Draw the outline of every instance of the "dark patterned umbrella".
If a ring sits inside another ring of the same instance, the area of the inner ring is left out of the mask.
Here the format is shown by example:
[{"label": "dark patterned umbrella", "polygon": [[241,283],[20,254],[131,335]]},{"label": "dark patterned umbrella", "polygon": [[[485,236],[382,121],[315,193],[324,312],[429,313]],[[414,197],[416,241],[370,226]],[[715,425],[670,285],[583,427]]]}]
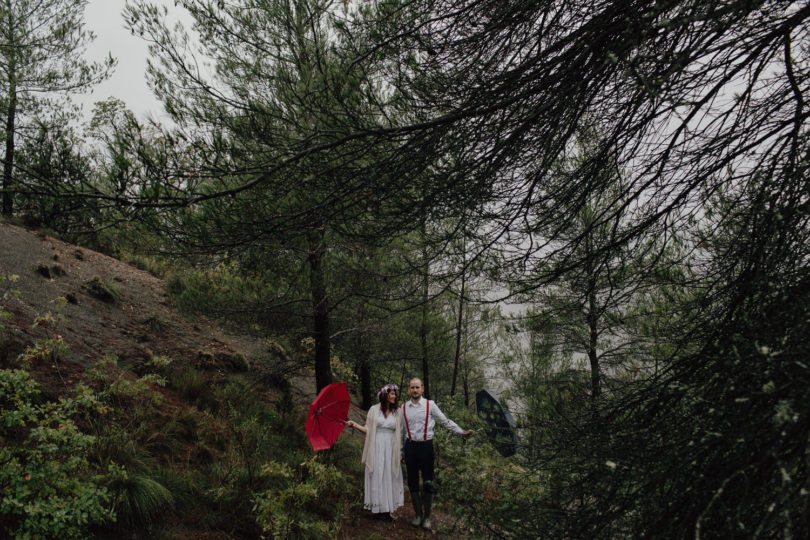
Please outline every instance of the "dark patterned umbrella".
[{"label": "dark patterned umbrella", "polygon": [[476,405],[478,417],[486,424],[485,431],[489,440],[500,454],[505,457],[509,457],[515,454],[517,450],[517,437],[515,432],[516,423],[508,409],[502,405],[494,394],[487,390],[482,390],[476,393]]}]

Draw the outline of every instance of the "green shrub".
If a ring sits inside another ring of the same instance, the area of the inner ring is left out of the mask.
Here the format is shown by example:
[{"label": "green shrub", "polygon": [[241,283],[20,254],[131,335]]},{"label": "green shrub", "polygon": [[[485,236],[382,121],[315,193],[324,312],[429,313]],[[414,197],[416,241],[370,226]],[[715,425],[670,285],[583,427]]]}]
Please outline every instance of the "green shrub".
[{"label": "green shrub", "polygon": [[90,457],[93,461],[105,467],[114,463],[125,467],[129,469],[133,469],[145,466],[142,453],[138,449],[137,444],[129,432],[105,418],[96,420],[92,424],[95,435],[94,443],[91,448]]},{"label": "green shrub", "polygon": [[31,363],[42,362],[54,363],[63,357],[68,352],[69,348],[61,336],[58,335],[53,338],[47,338],[36,341],[33,345],[27,346],[18,358],[23,367],[28,367]]},{"label": "green shrub", "polygon": [[345,382],[351,393],[352,392],[356,392],[359,386],[359,378],[354,367],[342,361],[339,356],[332,354],[330,361],[330,365],[334,380]]},{"label": "green shrub", "polygon": [[173,297],[176,297],[182,294],[187,287],[183,276],[177,273],[173,273],[169,275],[166,281],[167,289],[168,294]]},{"label": "green shrub", "polygon": [[91,526],[115,519],[114,512],[108,508],[109,492],[99,484],[100,479],[90,475],[87,453],[93,442],[93,437],[80,432],[73,420],[81,416],[102,414],[103,410],[88,387],[77,387],[72,397],[53,402],[37,403],[40,390],[28,373],[22,370],[0,370],[0,464],[0,516],[0,536],[24,538],[86,538]]},{"label": "green shrub", "polygon": [[[271,487],[256,494],[253,499],[257,522],[269,538],[308,538],[319,539],[333,536],[342,513],[342,508],[346,501],[349,484],[347,477],[334,466],[320,463],[317,455],[312,457],[295,469],[286,464],[271,460],[262,469],[262,473]],[[326,517],[318,514],[326,508],[332,509]]]},{"label": "green shrub", "polygon": [[182,310],[189,312],[199,312],[217,315],[227,314],[231,319],[240,319],[244,322],[255,322],[255,315],[250,308],[263,306],[276,300],[279,293],[276,287],[269,283],[264,276],[244,276],[236,263],[231,264],[221,264],[212,269],[191,269],[182,274],[172,273],[167,280],[167,290],[174,304]]},{"label": "green shrub", "polygon": [[253,392],[249,385],[244,382],[236,380],[232,380],[225,384],[216,388],[216,401],[221,404],[220,411],[224,417],[235,420],[238,422],[250,418],[257,418],[269,411],[267,405],[259,399],[257,395]]},{"label": "green shrub", "polygon": [[[165,386],[167,380],[158,373],[148,373],[134,380],[124,371],[118,367],[118,358],[113,354],[109,354],[97,361],[91,369],[87,371],[88,380],[95,384],[99,392],[99,399],[103,400],[116,408],[125,408],[134,413],[148,416],[151,408],[158,405],[162,402],[163,396],[149,385]],[[170,361],[167,357],[155,356],[150,360],[149,365],[154,369],[162,370]]]},{"label": "green shrub", "polygon": [[363,440],[355,437],[348,437],[333,445],[329,452],[324,452],[322,458],[324,462],[335,467],[341,471],[350,475],[349,480],[355,479],[359,480],[353,488],[354,493],[362,493],[362,480],[365,470],[365,466],[358,457],[362,455],[363,444]]},{"label": "green shrub", "polygon": [[4,308],[3,304],[11,298],[19,295],[19,291],[12,288],[14,283],[18,282],[19,276],[11,274],[6,274],[0,273],[0,360],[5,360],[6,351],[5,347],[7,343],[5,321],[11,319],[12,315]]},{"label": "green shrub", "polygon": [[169,264],[166,260],[159,258],[127,253],[121,253],[121,260],[130,264],[141,270],[148,272],[154,276],[159,278],[163,278],[169,273]]},{"label": "green shrub", "polygon": [[514,458],[504,458],[499,455],[482,431],[470,440],[447,436],[442,445],[443,465],[437,470],[437,480],[441,485],[442,500],[447,502],[452,512],[460,518],[461,523],[481,531],[493,524],[506,523],[520,531],[521,522],[527,519],[527,508],[547,503],[549,486],[548,474],[525,467],[525,463],[517,463]]}]

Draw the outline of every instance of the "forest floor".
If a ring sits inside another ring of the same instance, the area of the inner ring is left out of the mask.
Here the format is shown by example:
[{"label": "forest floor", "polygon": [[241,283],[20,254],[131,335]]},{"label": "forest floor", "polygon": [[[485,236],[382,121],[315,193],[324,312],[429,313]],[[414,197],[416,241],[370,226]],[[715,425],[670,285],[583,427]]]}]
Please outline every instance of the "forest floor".
[{"label": "forest floor", "polygon": [[[0,297],[12,288],[20,293],[3,302],[14,318],[6,322],[8,343],[0,358],[0,368],[12,365],[12,359],[36,340],[59,334],[71,350],[66,356],[48,366],[41,365],[33,370],[38,382],[55,394],[77,383],[92,363],[108,354],[115,354],[121,367],[137,373],[155,355],[165,355],[178,365],[196,365],[205,361],[210,372],[225,376],[230,358],[237,352],[249,357],[268,353],[265,339],[228,330],[205,317],[180,313],[169,301],[166,282],[147,272],[103,254],[67,243],[45,234],[10,224],[0,223],[0,276],[12,274],[20,277],[14,284],[0,279]],[[343,517],[338,539],[371,539],[394,537],[405,539],[432,538],[462,538],[467,536],[457,528],[455,519],[443,512],[439,503],[432,516],[433,532],[409,525],[414,515],[406,489],[406,504],[396,512],[394,521],[380,519],[357,507]],[[302,374],[292,380],[295,405],[305,410],[315,394],[313,376]],[[173,538],[230,539],[228,534],[196,530],[188,524],[179,524]],[[162,389],[167,414],[186,405],[170,390]],[[55,323],[35,325],[34,320],[50,313],[58,315]],[[353,405],[349,417],[360,422],[365,422],[365,412]],[[54,302],[59,296],[69,300],[60,310]],[[106,299],[98,284],[102,284],[113,296]]]},{"label": "forest floor", "polygon": [[407,540],[432,538],[437,539],[460,539],[468,537],[467,531],[460,529],[460,525],[454,517],[444,512],[439,508],[435,508],[432,513],[431,520],[432,530],[428,531],[410,524],[414,517],[414,511],[406,488],[405,505],[395,512],[393,521],[382,519],[378,516],[366,511],[361,511],[343,517],[343,528],[338,538],[346,540],[362,539],[366,540],[390,538],[394,538]]}]

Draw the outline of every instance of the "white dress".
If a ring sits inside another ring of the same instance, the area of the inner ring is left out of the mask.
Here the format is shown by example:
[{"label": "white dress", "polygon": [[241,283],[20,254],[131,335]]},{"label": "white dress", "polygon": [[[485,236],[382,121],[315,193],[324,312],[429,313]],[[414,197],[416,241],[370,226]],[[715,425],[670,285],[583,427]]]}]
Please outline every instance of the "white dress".
[{"label": "white dress", "polygon": [[378,413],[376,425],[375,447],[373,451],[373,473],[367,467],[365,471],[365,481],[364,508],[370,510],[374,513],[391,512],[404,505],[404,490],[402,474],[395,476],[394,468],[400,469],[400,462],[394,461],[393,448],[395,441],[396,413],[390,413],[386,419],[382,412]]}]

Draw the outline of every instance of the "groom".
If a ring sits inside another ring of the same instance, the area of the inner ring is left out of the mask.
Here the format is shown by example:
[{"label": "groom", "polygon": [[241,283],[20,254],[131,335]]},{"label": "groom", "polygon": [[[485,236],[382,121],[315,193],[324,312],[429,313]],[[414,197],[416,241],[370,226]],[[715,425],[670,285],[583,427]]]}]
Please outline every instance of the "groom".
[{"label": "groom", "polygon": [[[436,489],[433,481],[434,459],[433,438],[436,419],[449,431],[467,437],[473,434],[472,430],[463,430],[453,421],[447,418],[433,401],[422,397],[424,387],[420,378],[413,378],[409,383],[408,391],[411,397],[400,409],[405,429],[403,433],[404,442],[403,447],[404,462],[406,466],[408,485],[416,516],[411,525],[431,529],[430,517],[432,502]],[[420,497],[419,486],[419,475],[420,471],[422,475],[424,493]],[[424,503],[424,514],[421,508]]]}]

